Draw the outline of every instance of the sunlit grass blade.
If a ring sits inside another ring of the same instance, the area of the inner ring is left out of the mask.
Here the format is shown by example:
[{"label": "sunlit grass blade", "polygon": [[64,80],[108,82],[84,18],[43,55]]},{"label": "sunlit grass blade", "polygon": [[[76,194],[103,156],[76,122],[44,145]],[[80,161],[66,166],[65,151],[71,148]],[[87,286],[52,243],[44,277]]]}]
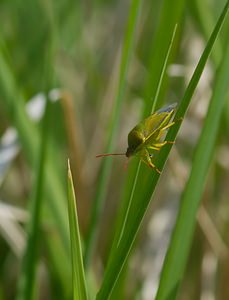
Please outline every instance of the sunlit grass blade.
[{"label": "sunlit grass blade", "polygon": [[[117,93],[111,118],[111,121],[108,132],[108,139],[106,148],[105,152],[112,152],[116,137],[119,124],[121,110],[124,93],[126,84],[126,80],[129,64],[130,58],[133,50],[134,38],[135,30],[139,12],[140,8],[141,0],[132,0],[130,7],[130,10],[127,28],[124,38],[120,68],[119,84],[118,85]],[[85,265],[88,266],[91,256],[95,242],[98,229],[98,221],[100,217],[104,202],[108,184],[109,177],[111,170],[111,159],[104,159],[102,162],[100,176],[98,181],[97,186],[90,222],[88,234],[85,245],[85,255],[84,257]]]},{"label": "sunlit grass blade", "polygon": [[[136,185],[136,190],[139,189],[143,196],[139,202],[137,198],[133,200],[133,205],[130,210],[129,214],[131,217],[126,223],[126,227],[119,245],[113,253],[113,258],[105,274],[100,291],[97,295],[97,299],[106,299],[109,295],[119,275],[132,246],[141,223],[159,178],[159,173],[153,172],[144,186],[142,183],[141,186]],[[176,114],[175,119],[183,118],[188,107],[199,80],[203,71],[210,53],[224,21],[228,10],[229,3],[228,1],[214,29],[195,70]],[[161,151],[155,163],[161,171],[162,170],[172,146],[167,144]],[[176,138],[181,122],[177,122],[170,130],[166,139],[172,142]]]},{"label": "sunlit grass blade", "polygon": [[68,160],[68,212],[69,220],[70,236],[71,246],[72,268],[73,294],[73,300],[87,300],[87,293],[85,277],[83,265],[82,251],[81,244],[79,227],[78,220],[76,201],[73,182],[72,175],[70,167],[70,163]]},{"label": "sunlit grass blade", "polygon": [[218,129],[220,124],[220,118],[225,102],[225,98],[228,93],[229,87],[229,44],[223,58],[219,72],[217,73],[216,82],[206,118],[193,159],[192,169],[182,197],[181,204],[175,227],[165,261],[161,277],[160,284],[156,299],[159,300],[175,299],[176,294],[183,275],[191,243],[196,222],[196,216],[198,208],[205,185],[205,183],[212,158]]},{"label": "sunlit grass blade", "polygon": [[41,235],[40,231],[41,217],[41,213],[42,205],[44,198],[44,181],[45,177],[44,175],[46,154],[48,131],[49,110],[48,111],[49,104],[47,100],[45,118],[44,117],[39,157],[37,165],[37,173],[35,186],[34,191],[33,199],[32,199],[30,219],[28,226],[28,235],[26,249],[23,257],[21,274],[19,282],[17,298],[19,300],[29,300],[33,298],[34,284],[36,273],[37,257],[39,246],[38,242]]}]

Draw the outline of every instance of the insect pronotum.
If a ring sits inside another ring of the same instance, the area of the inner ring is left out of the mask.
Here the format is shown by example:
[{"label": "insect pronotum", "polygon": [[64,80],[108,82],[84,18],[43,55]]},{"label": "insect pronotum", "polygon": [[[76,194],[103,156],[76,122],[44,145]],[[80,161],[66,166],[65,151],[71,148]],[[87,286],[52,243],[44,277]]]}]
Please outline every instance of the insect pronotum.
[{"label": "insect pronotum", "polygon": [[164,145],[168,144],[172,144],[175,142],[171,141],[163,140],[166,132],[169,128],[175,124],[175,122],[173,119],[176,109],[177,104],[175,103],[165,107],[161,108],[135,126],[128,134],[128,147],[126,153],[120,153],[100,154],[95,157],[100,157],[120,155],[124,155],[128,158],[135,156],[139,156],[141,160],[145,163],[150,167],[154,169],[160,174],[161,172],[154,164],[152,161],[153,156],[152,151],[159,151]]}]

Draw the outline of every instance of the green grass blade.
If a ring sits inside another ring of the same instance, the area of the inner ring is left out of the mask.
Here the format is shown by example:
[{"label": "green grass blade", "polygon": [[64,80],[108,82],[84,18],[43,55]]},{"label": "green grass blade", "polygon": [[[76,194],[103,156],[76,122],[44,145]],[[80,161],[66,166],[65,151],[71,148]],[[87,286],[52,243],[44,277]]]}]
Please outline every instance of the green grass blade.
[{"label": "green grass blade", "polygon": [[68,205],[69,225],[70,231],[71,249],[72,265],[73,297],[74,300],[87,300],[87,293],[85,277],[83,265],[82,253],[80,235],[78,220],[77,212],[76,199],[75,195],[73,181],[70,167],[70,163],[68,160]]},{"label": "green grass blade", "polygon": [[[126,33],[124,38],[124,42],[121,61],[119,83],[115,102],[111,118],[110,129],[108,133],[108,140],[105,153],[106,151],[108,153],[112,151],[117,133],[119,122],[121,110],[122,102],[126,84],[126,79],[129,65],[130,57],[133,51],[134,37],[136,25],[140,8],[141,0],[132,0]],[[104,159],[102,162],[101,171],[99,180],[94,201],[94,205],[92,209],[92,214],[90,220],[89,230],[85,245],[85,254],[84,259],[86,267],[89,263],[95,242],[98,229],[98,221],[100,217],[104,202],[108,184],[109,176],[111,169],[111,159]]]},{"label": "green grass blade", "polygon": [[[168,61],[169,57],[171,53],[173,43],[175,38],[177,27],[177,25],[175,25],[174,32],[173,30],[172,36],[166,55],[163,65],[161,73],[159,77],[158,87],[157,87],[156,91],[155,96],[152,102],[151,113],[153,113],[157,104],[159,98],[159,94],[163,79],[165,74]],[[132,188],[131,194],[129,199],[127,208],[125,213],[124,220],[122,224],[121,232],[120,233],[117,244],[118,245],[122,237],[126,224],[127,220],[129,216],[129,211],[132,204],[133,197],[136,185],[138,178],[141,165],[141,161],[139,161],[138,164],[137,170],[135,176],[134,182]]]},{"label": "green grass blade", "polygon": [[[213,31],[210,37],[202,55],[194,72],[190,81],[180,105],[175,116],[177,120],[184,117],[190,102],[200,78],[212,49],[213,46],[222,26],[227,14],[229,5],[229,0],[225,6]],[[169,146],[161,150],[160,158],[158,162],[158,166],[162,169],[166,158],[171,148],[171,145],[167,145]],[[167,140],[174,140],[180,127],[181,122],[177,122],[177,123],[169,132],[167,136]]]},{"label": "green grass blade", "polygon": [[22,270],[19,282],[17,300],[28,300],[33,299],[34,283],[36,272],[37,252],[39,248],[38,242],[40,235],[41,211],[43,203],[44,197],[43,193],[44,187],[44,176],[46,153],[48,132],[49,124],[48,125],[49,117],[49,103],[47,100],[45,117],[43,123],[40,151],[39,155],[37,171],[37,175],[33,198],[31,208],[31,214],[30,220],[28,226],[28,236],[26,249],[24,254],[22,266]]},{"label": "green grass blade", "polygon": [[217,134],[220,122],[220,117],[222,113],[225,102],[225,98],[229,89],[229,43],[227,49],[224,55],[218,75],[213,94],[205,121],[193,159],[192,169],[182,197],[181,204],[171,242],[166,256],[156,300],[174,299],[178,288],[181,281],[191,244],[196,221],[196,216],[198,208],[204,188],[206,179],[211,161]]},{"label": "green grass blade", "polygon": [[[100,290],[97,296],[98,300],[107,298],[113,286],[119,275],[127,257],[130,251],[143,218],[159,178],[159,174],[155,172],[152,173],[145,185],[136,185],[136,189],[140,190],[144,197],[140,202],[136,198],[133,202],[133,207],[131,207],[130,212],[131,218],[127,225],[120,243],[113,255],[114,259],[110,263],[109,267],[106,271],[104,279]],[[192,77],[176,114],[175,118],[179,118],[183,117],[187,109],[205,66],[207,60],[224,21],[228,10],[229,3],[228,1],[215,27],[197,66]],[[162,170],[172,145],[166,145],[161,151],[155,164]],[[167,140],[175,140],[181,122],[177,122],[167,135]]]},{"label": "green grass blade", "polygon": [[[165,0],[163,4],[162,10],[160,14],[160,18],[158,26],[155,37],[151,46],[152,48],[152,52],[149,69],[149,77],[146,83],[144,94],[147,102],[145,106],[143,115],[144,117],[149,115],[152,109],[152,101],[151,99],[155,97],[158,88],[161,72],[162,74],[162,66],[163,66],[167,51],[169,47],[170,40],[175,26],[177,24],[181,25],[182,19],[182,15],[184,10],[185,2],[184,0],[177,0],[175,1]],[[160,88],[160,100],[156,107],[162,103],[163,97],[161,97],[161,94],[164,94],[166,89],[164,82],[162,88]],[[163,38],[161,37],[163,32]]]}]

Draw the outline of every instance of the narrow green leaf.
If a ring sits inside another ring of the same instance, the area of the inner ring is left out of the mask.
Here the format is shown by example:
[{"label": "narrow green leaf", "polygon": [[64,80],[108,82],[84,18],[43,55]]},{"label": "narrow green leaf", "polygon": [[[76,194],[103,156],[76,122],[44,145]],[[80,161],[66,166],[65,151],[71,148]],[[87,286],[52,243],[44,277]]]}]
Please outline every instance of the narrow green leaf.
[{"label": "narrow green leaf", "polygon": [[72,271],[73,277],[72,275],[73,287],[73,300],[87,300],[87,294],[85,277],[83,265],[82,253],[80,235],[78,220],[77,212],[76,199],[75,195],[73,182],[72,175],[70,167],[70,163],[68,160],[68,207],[69,223],[70,233],[71,247],[72,267]]},{"label": "narrow green leaf", "polygon": [[[152,106],[152,98],[154,98],[158,89],[159,81],[167,51],[169,47],[170,40],[175,26],[177,24],[181,25],[183,12],[185,5],[185,0],[177,0],[175,1],[165,0],[160,14],[160,18],[157,30],[155,36],[152,40],[153,41],[151,45],[152,49],[151,53],[151,57],[149,69],[149,77],[146,83],[145,88],[144,95],[146,99],[146,104],[144,110],[143,117],[149,116]],[[165,94],[165,80],[161,89],[160,87],[160,95],[159,102],[156,107],[162,103],[163,97],[161,97],[161,94]],[[161,37],[163,32],[163,38]]]},{"label": "narrow green leaf", "polygon": [[[177,28],[177,26],[176,24],[172,35],[172,36],[166,55],[163,65],[161,73],[159,77],[158,85],[155,94],[155,96],[152,102],[151,109],[151,113],[153,113],[157,104],[159,98],[159,94],[163,79],[165,74],[168,61],[171,52],[172,46],[174,41]],[[132,189],[127,208],[125,214],[124,220],[122,224],[121,232],[120,233],[117,244],[118,245],[122,237],[123,233],[125,229],[126,223],[129,216],[130,206],[131,208],[134,193],[139,174],[140,170],[141,162],[139,159],[137,170],[135,175],[135,179],[133,184]]]},{"label": "narrow green leaf", "polygon": [[[144,197],[139,203],[138,199],[133,199],[133,205],[130,209],[131,221],[126,223],[126,228],[123,234],[123,238],[114,252],[112,261],[110,263],[109,267],[106,271],[100,291],[97,295],[97,299],[107,299],[113,286],[119,275],[128,256],[147,208],[159,178],[159,174],[153,171],[147,180],[147,182],[140,185],[136,184],[136,190],[139,189]],[[224,21],[228,9],[229,3],[228,1],[215,27],[197,66],[192,77],[176,114],[175,119],[183,118],[187,109],[205,66],[207,60]],[[155,164],[162,170],[172,146],[167,144],[161,151]],[[181,122],[177,122],[167,135],[167,140],[171,141],[175,140]]]},{"label": "narrow green leaf", "polygon": [[181,204],[175,227],[169,248],[166,256],[156,299],[159,300],[175,299],[175,295],[181,281],[190,247],[196,222],[196,215],[201,199],[212,158],[213,151],[220,122],[220,117],[222,113],[227,93],[229,89],[229,42],[228,44],[227,50],[224,55],[218,75],[213,94],[205,121],[193,159],[192,169],[181,200]]}]

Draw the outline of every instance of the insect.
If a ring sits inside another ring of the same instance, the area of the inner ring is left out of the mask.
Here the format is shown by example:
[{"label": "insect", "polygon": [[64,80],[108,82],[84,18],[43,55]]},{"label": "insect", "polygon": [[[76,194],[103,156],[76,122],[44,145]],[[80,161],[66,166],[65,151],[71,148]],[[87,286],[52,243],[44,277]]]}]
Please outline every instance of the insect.
[{"label": "insect", "polygon": [[174,144],[174,142],[172,141],[163,140],[167,130],[176,123],[173,119],[176,109],[177,104],[175,103],[165,107],[161,108],[135,126],[128,134],[128,147],[126,153],[122,153],[100,154],[95,157],[100,157],[118,155],[124,155],[128,158],[134,156],[138,156],[145,163],[150,167],[156,170],[160,174],[161,172],[154,164],[152,161],[153,156],[154,156],[152,152],[156,151],[160,151],[163,146],[167,144]]}]

